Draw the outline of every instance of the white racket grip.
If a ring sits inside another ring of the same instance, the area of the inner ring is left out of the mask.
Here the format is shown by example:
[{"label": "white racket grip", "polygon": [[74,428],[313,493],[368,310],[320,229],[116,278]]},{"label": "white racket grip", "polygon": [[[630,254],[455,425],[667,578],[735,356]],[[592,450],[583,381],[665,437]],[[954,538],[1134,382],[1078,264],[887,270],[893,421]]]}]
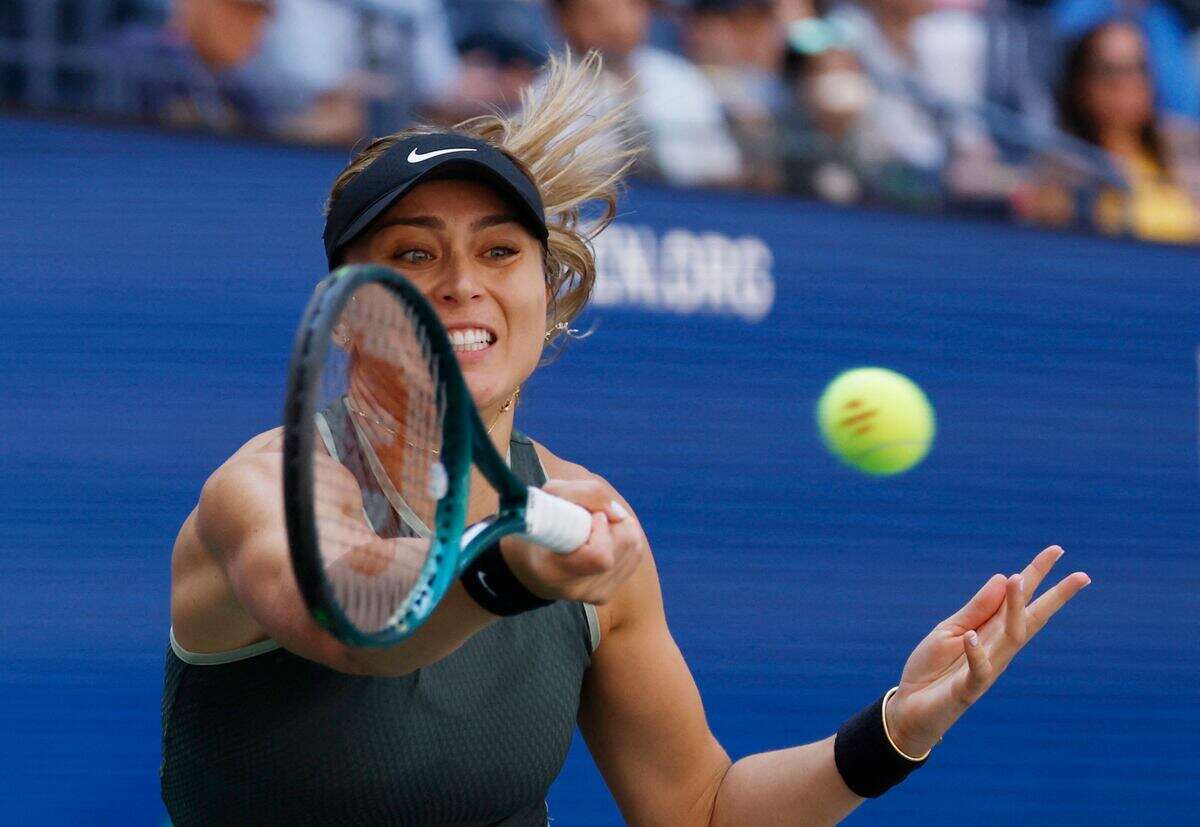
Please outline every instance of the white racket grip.
[{"label": "white racket grip", "polygon": [[585,543],[591,532],[592,518],[590,512],[580,506],[531,486],[529,487],[525,514],[526,528],[523,535],[533,542],[558,553],[570,553]]}]

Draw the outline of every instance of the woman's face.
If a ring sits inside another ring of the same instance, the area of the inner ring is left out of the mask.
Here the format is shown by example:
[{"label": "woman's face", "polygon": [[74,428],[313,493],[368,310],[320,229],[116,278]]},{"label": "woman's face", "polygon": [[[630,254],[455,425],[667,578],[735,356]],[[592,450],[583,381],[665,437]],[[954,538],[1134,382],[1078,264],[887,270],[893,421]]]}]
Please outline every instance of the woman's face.
[{"label": "woman's face", "polygon": [[399,270],[422,291],[447,329],[472,397],[481,411],[495,410],[504,404],[536,368],[544,341],[547,299],[541,243],[518,221],[510,204],[490,187],[473,181],[437,180],[418,184],[376,221],[371,232],[351,245],[346,254],[347,263],[379,263]]},{"label": "woman's face", "polygon": [[862,71],[855,54],[847,49],[832,49],[812,57],[805,81],[804,100],[822,131],[831,136],[840,139],[854,126],[874,96],[874,90],[869,80]]},{"label": "woman's face", "polygon": [[1153,94],[1148,75],[1144,42],[1141,33],[1130,24],[1118,23],[1108,26],[1095,37],[1084,67],[1084,75],[1080,90],[1083,105],[1101,134],[1115,129],[1132,130],[1140,129],[1152,118]]},{"label": "woman's face", "polygon": [[559,23],[568,41],[582,53],[595,48],[607,57],[623,60],[645,41],[650,23],[650,7],[646,0],[570,0],[562,4],[555,4]]}]

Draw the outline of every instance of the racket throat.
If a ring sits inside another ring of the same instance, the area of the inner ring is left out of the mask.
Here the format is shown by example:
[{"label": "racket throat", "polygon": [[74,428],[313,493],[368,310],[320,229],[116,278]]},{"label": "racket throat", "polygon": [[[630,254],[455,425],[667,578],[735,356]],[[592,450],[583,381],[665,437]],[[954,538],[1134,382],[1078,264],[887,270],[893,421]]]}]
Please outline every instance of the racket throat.
[{"label": "racket throat", "polygon": [[520,534],[524,521],[519,509],[506,509],[499,514],[480,521],[467,528],[462,535],[457,569],[459,574],[482,553],[498,543],[504,536]]},{"label": "racket throat", "polygon": [[496,517],[486,519],[474,524],[464,531],[461,540],[461,547],[465,550],[484,547],[479,541],[484,533],[493,528],[496,522]]}]

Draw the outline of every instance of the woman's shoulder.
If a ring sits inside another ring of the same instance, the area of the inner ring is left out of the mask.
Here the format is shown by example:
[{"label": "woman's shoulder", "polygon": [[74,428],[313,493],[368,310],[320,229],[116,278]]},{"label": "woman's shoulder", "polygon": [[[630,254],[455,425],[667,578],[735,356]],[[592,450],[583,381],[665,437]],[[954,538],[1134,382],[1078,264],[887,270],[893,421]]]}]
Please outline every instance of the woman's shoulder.
[{"label": "woman's shoulder", "polygon": [[264,512],[270,512],[277,508],[279,486],[282,473],[283,428],[274,428],[251,437],[214,469],[204,483],[196,506],[181,530],[180,538],[191,532],[203,547],[208,545],[201,537],[212,539],[230,532],[237,533]]},{"label": "woman's shoulder", "polygon": [[208,480],[210,484],[227,477],[236,477],[247,469],[263,467],[273,467],[277,465],[283,448],[283,427],[276,427],[258,434],[248,439],[213,471]]},{"label": "woman's shoulder", "polygon": [[540,442],[531,439],[548,479],[573,480],[598,480],[606,482],[600,475],[594,473],[584,466],[565,459],[557,455]]},{"label": "woman's shoulder", "polygon": [[276,452],[282,450],[283,438],[283,427],[279,426],[257,434],[250,438],[231,455],[230,459],[261,452]]}]

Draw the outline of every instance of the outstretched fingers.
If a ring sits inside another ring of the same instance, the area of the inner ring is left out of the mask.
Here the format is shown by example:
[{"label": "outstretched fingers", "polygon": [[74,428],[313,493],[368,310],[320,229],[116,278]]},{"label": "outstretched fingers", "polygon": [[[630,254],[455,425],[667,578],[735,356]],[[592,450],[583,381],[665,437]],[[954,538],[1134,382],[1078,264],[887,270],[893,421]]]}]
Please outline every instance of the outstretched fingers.
[{"label": "outstretched fingers", "polygon": [[993,612],[981,622],[972,626],[979,631],[985,643],[990,647],[1000,637],[1007,634],[1009,628],[1013,628],[1008,621],[1009,613],[1017,608],[1018,603],[1023,610],[1046,576],[1065,552],[1059,545],[1052,545],[1039,552],[1020,574],[1021,582],[1021,593],[1017,601],[1007,598],[1011,587],[1008,583],[1014,576],[1004,579],[1002,575],[994,575],[992,580],[1000,580],[1002,585],[999,589]]},{"label": "outstretched fingers", "polygon": [[1027,611],[1027,631],[1030,638],[1043,628],[1051,617],[1081,590],[1091,582],[1090,578],[1085,572],[1077,571],[1065,577],[1030,605]]},{"label": "outstretched fingers", "polygon": [[1063,552],[1059,546],[1050,546],[1039,553],[1021,573],[1006,577],[1000,574],[993,575],[961,609],[940,625],[954,636],[961,635],[967,669],[958,668],[950,686],[952,695],[964,708],[975,702],[996,680],[1020,650],[1048,621],[1062,607],[1091,581],[1084,572],[1076,572],[1066,577],[1030,605],[1030,599]]}]

